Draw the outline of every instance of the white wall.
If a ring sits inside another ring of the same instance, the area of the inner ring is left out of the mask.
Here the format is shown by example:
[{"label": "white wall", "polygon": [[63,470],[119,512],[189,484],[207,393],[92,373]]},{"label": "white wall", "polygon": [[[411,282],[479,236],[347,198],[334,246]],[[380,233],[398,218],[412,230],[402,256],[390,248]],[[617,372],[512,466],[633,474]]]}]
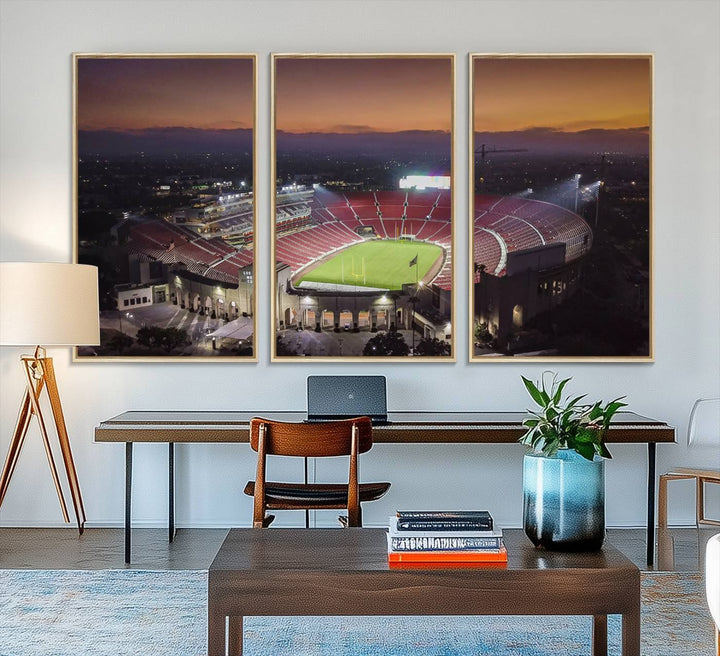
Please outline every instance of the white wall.
[{"label": "white wall", "polygon": [[[2,0],[0,68],[0,193],[0,260],[72,261],[71,176],[71,52],[259,52],[258,201],[260,363],[256,364],[148,364],[72,363],[69,348],[53,352],[90,525],[121,524],[123,516],[124,447],[93,443],[93,426],[125,409],[303,409],[307,373],[382,373],[388,377],[391,409],[521,410],[529,405],[519,375],[537,377],[546,366],[515,363],[467,364],[467,196],[467,93],[468,52],[655,52],[654,191],[655,364],[563,364],[554,368],[574,378],[574,390],[605,398],[627,393],[631,409],[677,426],[681,445],[658,447],[659,472],[673,465],[709,465],[710,452],[684,447],[687,414],[695,397],[720,394],[719,129],[720,4],[715,0],[657,1],[377,1],[119,1],[89,2]],[[457,53],[456,192],[458,362],[454,364],[269,364],[269,52],[453,52]],[[366,523],[383,524],[391,511],[404,506],[450,507],[461,502],[489,508],[503,526],[519,525],[521,518],[521,448],[517,446],[379,446],[369,453],[363,472],[366,479],[386,477],[394,486],[384,501],[367,506]],[[247,446],[188,446],[179,447],[177,515],[180,526],[248,524],[252,508],[240,490],[253,471],[254,457]],[[33,427],[0,515],[2,525],[57,525],[61,518],[37,430]],[[645,446],[614,447],[615,458],[608,466],[608,524],[641,525],[645,515]],[[149,524],[165,521],[166,449],[157,445],[137,447],[135,518]],[[17,349],[3,348],[0,354],[0,455],[6,453],[22,388]],[[691,486],[676,482],[671,497],[670,520],[687,523],[694,516]],[[710,501],[717,516],[720,505],[717,493]]]}]

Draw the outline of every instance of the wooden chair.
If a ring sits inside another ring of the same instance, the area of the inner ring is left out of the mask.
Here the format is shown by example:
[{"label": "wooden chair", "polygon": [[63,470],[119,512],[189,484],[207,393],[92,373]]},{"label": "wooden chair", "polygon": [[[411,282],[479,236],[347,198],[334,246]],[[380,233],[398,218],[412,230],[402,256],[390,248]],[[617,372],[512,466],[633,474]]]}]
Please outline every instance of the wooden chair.
[{"label": "wooden chair", "polygon": [[[676,468],[659,476],[658,511],[658,528],[667,527],[667,485],[670,480],[694,480],[696,489],[696,526],[702,524],[720,526],[720,520],[706,517],[704,495],[706,483],[720,484],[720,470],[716,469]],[[696,400],[691,411],[688,426],[688,447],[700,445],[712,448],[711,454],[711,460],[714,464],[720,461],[717,457],[720,453],[720,398]]]},{"label": "wooden chair", "polygon": [[[372,448],[372,424],[368,416],[345,420],[316,423],[289,423],[253,417],[250,426],[250,445],[258,454],[256,480],[247,483],[243,493],[254,497],[253,524],[255,528],[267,527],[274,520],[274,515],[266,515],[266,510],[295,509],[347,509],[347,526],[362,526],[361,503],[380,499],[390,487],[390,483],[358,483],[358,456]],[[266,461],[268,455],[310,457],[350,456],[348,484],[288,483],[266,481]]]}]

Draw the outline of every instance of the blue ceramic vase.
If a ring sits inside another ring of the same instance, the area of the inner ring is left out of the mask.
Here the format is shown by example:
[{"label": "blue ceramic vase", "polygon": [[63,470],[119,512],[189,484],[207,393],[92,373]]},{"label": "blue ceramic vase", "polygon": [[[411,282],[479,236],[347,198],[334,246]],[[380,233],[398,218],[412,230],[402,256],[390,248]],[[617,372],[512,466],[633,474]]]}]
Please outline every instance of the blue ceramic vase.
[{"label": "blue ceramic vase", "polygon": [[525,454],[523,466],[523,520],[525,532],[535,546],[557,551],[593,551],[601,548],[605,534],[605,485],[605,461],[597,455],[592,462],[570,449],[560,449],[553,458],[535,454]]}]

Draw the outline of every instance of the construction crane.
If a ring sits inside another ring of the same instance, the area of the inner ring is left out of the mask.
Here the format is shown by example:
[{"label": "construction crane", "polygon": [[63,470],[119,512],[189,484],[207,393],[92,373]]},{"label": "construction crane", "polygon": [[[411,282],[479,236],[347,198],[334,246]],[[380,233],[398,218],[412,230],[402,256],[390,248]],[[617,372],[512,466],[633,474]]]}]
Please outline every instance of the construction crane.
[{"label": "construction crane", "polygon": [[480,149],[475,150],[475,154],[480,154],[481,161],[484,161],[487,153],[504,153],[527,152],[529,149],[521,148],[515,149],[499,148],[494,145],[481,144]]}]

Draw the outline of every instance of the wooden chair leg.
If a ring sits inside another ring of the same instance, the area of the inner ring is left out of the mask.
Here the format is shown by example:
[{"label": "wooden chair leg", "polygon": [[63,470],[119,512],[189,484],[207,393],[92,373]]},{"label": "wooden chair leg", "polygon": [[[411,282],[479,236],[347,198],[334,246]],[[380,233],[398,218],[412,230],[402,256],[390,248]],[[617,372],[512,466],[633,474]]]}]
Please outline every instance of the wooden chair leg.
[{"label": "wooden chair leg", "polygon": [[667,485],[668,481],[667,476],[663,474],[659,478],[658,507],[658,527],[661,528],[667,527]]},{"label": "wooden chair leg", "polygon": [[696,476],[696,527],[700,526],[704,519],[704,483],[701,476]]}]

